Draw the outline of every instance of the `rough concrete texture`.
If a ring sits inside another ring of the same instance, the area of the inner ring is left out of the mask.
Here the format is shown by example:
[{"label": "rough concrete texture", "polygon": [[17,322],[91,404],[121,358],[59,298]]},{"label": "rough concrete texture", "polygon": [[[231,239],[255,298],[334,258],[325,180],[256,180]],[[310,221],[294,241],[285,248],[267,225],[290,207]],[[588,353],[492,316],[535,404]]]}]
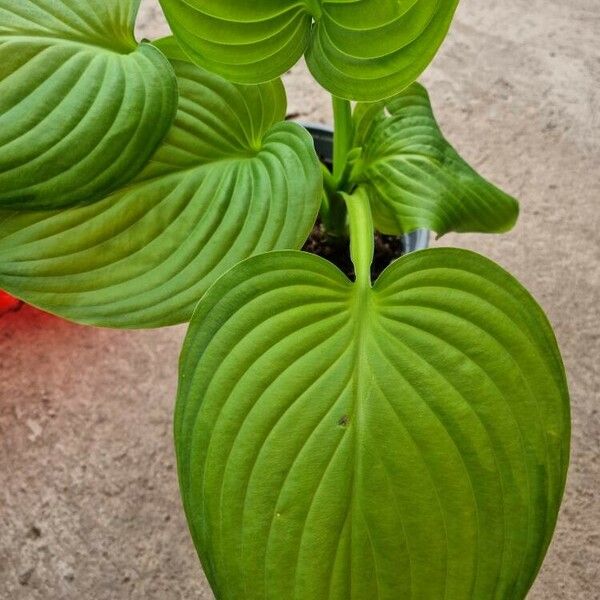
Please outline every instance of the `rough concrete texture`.
[{"label": "rough concrete texture", "polygon": [[[171,422],[178,352],[184,327],[148,332],[120,332],[79,327],[26,309],[0,320],[0,598],[10,600],[212,599],[188,536],[178,498],[171,433]],[[573,458],[566,499],[551,551],[530,599],[589,600],[600,597],[599,463],[600,257],[599,97],[600,83],[600,17],[597,0],[462,0],[452,32],[435,62],[424,77],[445,132],[464,156],[487,176],[523,200],[520,225],[507,236],[449,236],[440,243],[470,247],[501,262],[533,292],[554,322],[569,374],[573,405]],[[291,111],[308,120],[328,122],[331,116],[327,100],[300,65],[287,76]],[[166,31],[154,2],[145,2],[139,25],[149,38]]]}]

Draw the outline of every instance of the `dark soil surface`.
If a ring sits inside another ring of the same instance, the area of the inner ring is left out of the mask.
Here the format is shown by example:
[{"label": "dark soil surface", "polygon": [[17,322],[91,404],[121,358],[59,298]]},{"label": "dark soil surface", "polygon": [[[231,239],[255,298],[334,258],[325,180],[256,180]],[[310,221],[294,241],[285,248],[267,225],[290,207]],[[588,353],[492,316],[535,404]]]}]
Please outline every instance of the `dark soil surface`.
[{"label": "dark soil surface", "polygon": [[[354,267],[351,261],[348,238],[329,235],[320,223],[317,222],[303,248],[303,250],[324,258],[333,263],[351,279],[354,280]],[[372,279],[374,282],[387,266],[403,254],[403,246],[401,238],[377,233],[375,237],[375,252],[371,272]]]}]

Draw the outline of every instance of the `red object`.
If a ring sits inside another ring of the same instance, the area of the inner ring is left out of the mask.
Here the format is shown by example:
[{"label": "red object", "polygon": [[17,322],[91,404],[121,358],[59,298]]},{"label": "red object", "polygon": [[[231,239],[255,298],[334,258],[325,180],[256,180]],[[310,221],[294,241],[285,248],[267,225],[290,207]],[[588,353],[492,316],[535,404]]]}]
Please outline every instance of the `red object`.
[{"label": "red object", "polygon": [[20,301],[6,293],[7,292],[0,291],[0,315],[18,309],[22,302]]}]

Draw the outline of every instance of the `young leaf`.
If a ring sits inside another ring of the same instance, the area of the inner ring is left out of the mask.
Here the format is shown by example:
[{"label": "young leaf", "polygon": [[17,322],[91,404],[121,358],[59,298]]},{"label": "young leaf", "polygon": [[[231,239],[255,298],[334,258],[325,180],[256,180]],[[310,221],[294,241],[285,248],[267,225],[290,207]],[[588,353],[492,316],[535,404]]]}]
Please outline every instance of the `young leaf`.
[{"label": "young leaf", "polygon": [[356,135],[355,144],[363,149],[361,158],[355,166],[354,181],[366,187],[370,198],[376,227],[386,234],[402,234],[421,228],[431,229],[441,235],[450,231],[465,232],[504,232],[514,227],[519,210],[517,201],[478,175],[458,154],[444,138],[435,120],[427,92],[420,84],[415,83],[399,96],[385,103],[358,106],[355,111]]},{"label": "young leaf", "polygon": [[401,2],[397,0],[256,0],[252,2],[245,0],[160,0],[173,31],[185,50],[198,64],[231,80],[243,83],[258,83],[278,77],[294,65],[305,52],[309,68],[319,83],[334,95],[348,99],[372,101],[393,96],[414,81],[431,61],[446,35],[459,0],[413,0]]},{"label": "young leaf", "polygon": [[320,169],[310,135],[297,124],[283,122],[287,103],[281,82],[238,87],[189,63],[170,39],[158,44],[172,60],[180,86],[180,107],[173,127],[142,174],[129,186],[94,204],[60,211],[0,214],[0,288],[45,310],[82,323],[116,327],[150,327],[168,325],[188,320],[197,301],[218,276],[242,259],[268,250],[301,247],[315,221],[322,189]]},{"label": "young leaf", "polygon": [[539,568],[552,535],[564,487],[569,453],[569,415],[568,394],[561,359],[549,323],[533,299],[509,274],[487,259],[464,250],[434,249],[405,256],[386,270],[373,288],[350,283],[335,267],[316,257],[297,252],[277,252],[251,258],[225,274],[203,298],[194,314],[181,360],[175,431],[181,489],[192,536],[218,600],[362,600],[366,598],[407,599],[523,599]]},{"label": "young leaf", "polygon": [[125,183],[138,174],[170,127],[177,107],[177,88],[174,74],[167,60],[157,49],[146,43],[138,45],[133,36],[133,26],[140,0],[0,0],[0,208],[28,209],[56,208],[94,200]]}]

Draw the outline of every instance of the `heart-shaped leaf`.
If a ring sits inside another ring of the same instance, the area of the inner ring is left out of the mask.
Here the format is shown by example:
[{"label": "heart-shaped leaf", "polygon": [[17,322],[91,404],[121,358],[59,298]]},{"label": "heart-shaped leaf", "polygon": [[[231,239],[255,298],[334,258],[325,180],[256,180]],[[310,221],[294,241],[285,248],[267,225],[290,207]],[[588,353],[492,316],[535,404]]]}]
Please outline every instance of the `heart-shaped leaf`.
[{"label": "heart-shaped leaf", "polygon": [[0,0],[0,208],[33,209],[62,207],[81,202],[90,202],[127,182],[139,173],[170,127],[177,107],[177,88],[174,74],[167,60],[157,49],[146,43],[138,45],[133,36],[133,27],[140,0]]},{"label": "heart-shaped leaf", "polygon": [[291,67],[306,53],[308,66],[319,83],[336,96],[356,100],[373,101],[393,96],[413,82],[431,61],[446,35],[459,0],[256,0],[252,2],[244,0],[160,0],[173,31],[188,54],[200,65],[239,83],[257,83],[278,77]]},{"label": "heart-shaped leaf", "polygon": [[218,600],[345,600],[384,599],[523,600],[542,561],[552,535],[564,487],[569,451],[569,404],[561,358],[547,319],[530,295],[507,273],[486,258],[463,250],[437,249],[418,252],[400,259],[384,272],[373,288],[350,283],[341,272],[324,260],[298,252],[277,252],[251,258],[224,275],[203,298],[194,314],[182,356],[175,428],[180,483],[189,524],[205,570]]},{"label": "heart-shaped leaf", "polygon": [[420,84],[415,83],[399,96],[385,103],[360,105],[355,109],[356,140],[354,145],[362,147],[362,155],[355,167],[353,178],[355,182],[366,187],[370,197],[376,228],[387,234],[402,234],[421,228],[430,229],[441,235],[450,231],[465,232],[504,232],[514,227],[519,210],[517,201],[478,175],[458,154],[443,136],[436,122],[427,92]]},{"label": "heart-shaped leaf", "polygon": [[268,250],[300,247],[314,224],[322,190],[320,169],[310,135],[297,124],[283,122],[286,108],[285,92],[280,80],[258,86],[236,86],[189,63],[170,39],[158,44],[171,59],[179,80],[180,106],[173,128],[146,168],[131,185],[94,204],[60,211],[0,214],[0,287],[36,306],[78,322],[115,327],[147,327],[162,326],[188,320],[197,301],[218,276],[242,259]]}]

